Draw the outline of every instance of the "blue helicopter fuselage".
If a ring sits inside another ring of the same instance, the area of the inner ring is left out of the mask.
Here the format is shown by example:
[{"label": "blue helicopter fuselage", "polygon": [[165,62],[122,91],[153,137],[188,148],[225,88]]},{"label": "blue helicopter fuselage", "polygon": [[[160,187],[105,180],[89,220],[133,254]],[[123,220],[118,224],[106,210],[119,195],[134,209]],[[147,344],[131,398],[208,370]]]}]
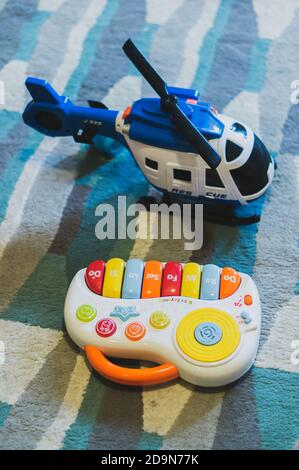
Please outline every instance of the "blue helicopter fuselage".
[{"label": "blue helicopter fuselage", "polygon": [[[161,110],[161,102],[159,98],[144,98],[135,102],[132,107],[129,114],[125,119],[126,123],[130,124],[129,133],[130,138],[156,147],[185,152],[194,152],[194,148],[174,126],[168,113]],[[177,96],[180,102],[180,107],[192,122],[194,126],[200,130],[207,140],[220,138],[223,132],[224,125],[216,116],[211,105],[209,103],[197,101],[198,97],[198,91],[190,89],[174,88],[169,87],[169,92]]]},{"label": "blue helicopter fuselage", "polygon": [[[58,94],[47,81],[29,77],[25,83],[33,98],[24,111],[23,118],[26,124],[45,134],[53,137],[60,136],[72,136],[77,140],[84,142],[84,136],[94,136],[98,134],[113,138],[125,143],[121,133],[117,132],[116,125],[116,119],[119,111],[96,107],[90,107],[76,106],[67,98]],[[129,113],[124,120],[129,124],[129,138],[157,147],[186,152],[194,152],[194,148],[174,126],[168,112],[162,112],[160,98],[143,98],[134,102]],[[211,105],[205,102],[198,102],[198,90],[169,87],[169,93],[175,95],[179,99],[180,107],[194,124],[208,140],[220,138],[223,132],[224,125],[216,116]]]},{"label": "blue helicopter fuselage", "polygon": [[150,183],[162,191],[178,194],[180,198],[185,196],[224,203],[245,204],[260,197],[271,183],[274,172],[273,161],[266,148],[249,127],[223,115],[219,115],[210,104],[199,100],[198,91],[191,89],[168,87],[169,96],[174,96],[180,110],[212,145],[222,158],[217,170],[211,169],[174,122],[171,113],[164,111],[160,98],[143,98],[136,101],[124,111],[110,110],[102,103],[89,102],[90,107],[74,105],[67,97],[59,95],[46,80],[29,77],[25,83],[33,99],[27,106],[23,114],[24,123],[48,136],[72,136],[77,142],[97,145],[96,139],[102,136],[115,139],[125,145],[130,151],[141,170]]}]

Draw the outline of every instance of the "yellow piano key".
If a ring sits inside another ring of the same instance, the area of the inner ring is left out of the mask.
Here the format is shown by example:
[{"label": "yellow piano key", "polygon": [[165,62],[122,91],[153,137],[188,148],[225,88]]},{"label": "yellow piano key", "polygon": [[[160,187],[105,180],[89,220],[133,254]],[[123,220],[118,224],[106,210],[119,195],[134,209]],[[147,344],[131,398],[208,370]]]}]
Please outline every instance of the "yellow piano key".
[{"label": "yellow piano key", "polygon": [[121,294],[122,284],[125,266],[124,260],[119,258],[112,258],[107,261],[105,271],[104,283],[102,293],[104,297],[116,298],[120,298]]},{"label": "yellow piano key", "polygon": [[183,273],[181,289],[181,296],[183,296],[195,298],[199,298],[200,291],[201,271],[201,266],[198,264],[193,262],[189,262],[185,264],[183,269]]}]

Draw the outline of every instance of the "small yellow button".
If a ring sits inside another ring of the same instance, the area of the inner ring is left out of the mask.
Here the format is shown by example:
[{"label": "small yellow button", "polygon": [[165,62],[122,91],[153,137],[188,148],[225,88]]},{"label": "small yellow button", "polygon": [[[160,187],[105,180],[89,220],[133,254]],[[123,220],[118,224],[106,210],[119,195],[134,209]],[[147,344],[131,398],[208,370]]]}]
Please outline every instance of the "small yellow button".
[{"label": "small yellow button", "polygon": [[152,313],[150,317],[150,325],[154,328],[159,329],[163,329],[167,327],[169,325],[170,321],[170,320],[166,313],[162,311],[157,311],[153,313]]},{"label": "small yellow button", "polygon": [[102,293],[104,297],[116,298],[120,298],[121,294],[122,283],[125,265],[124,259],[116,258],[111,258],[106,264],[104,283]]},{"label": "small yellow button", "polygon": [[181,296],[183,296],[195,298],[199,298],[200,291],[201,271],[201,267],[198,263],[190,262],[186,263],[183,269],[183,273],[181,289]]}]

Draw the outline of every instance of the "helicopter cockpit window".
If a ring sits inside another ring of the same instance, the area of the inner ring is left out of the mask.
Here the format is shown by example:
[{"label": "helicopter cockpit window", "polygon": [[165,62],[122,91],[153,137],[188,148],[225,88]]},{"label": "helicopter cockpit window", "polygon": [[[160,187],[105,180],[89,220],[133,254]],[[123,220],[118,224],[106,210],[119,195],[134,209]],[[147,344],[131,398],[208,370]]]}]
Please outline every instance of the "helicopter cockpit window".
[{"label": "helicopter cockpit window", "polygon": [[226,152],[225,150],[226,156],[226,161],[229,162],[230,162],[236,159],[241,153],[243,149],[242,147],[241,147],[235,143],[229,140],[227,140],[226,145]]},{"label": "helicopter cockpit window", "polygon": [[223,188],[224,188],[224,185],[217,171],[217,170],[210,169],[206,169],[206,186],[210,187]]},{"label": "helicopter cockpit window", "polygon": [[186,182],[191,182],[191,171],[179,169],[174,168],[176,169],[173,169],[173,178],[176,180],[178,180]]},{"label": "helicopter cockpit window", "polygon": [[269,153],[262,141],[255,135],[254,138],[254,143],[252,151],[248,159],[245,164],[238,168],[231,170],[231,174],[240,192],[244,196],[253,195],[259,192],[267,185],[268,181],[267,171],[271,162],[271,158]]},{"label": "helicopter cockpit window", "polygon": [[247,135],[247,132],[244,126],[241,124],[237,122],[236,122],[232,124],[230,129],[233,131],[243,135],[246,139]]},{"label": "helicopter cockpit window", "polygon": [[145,165],[149,168],[156,170],[158,170],[158,162],[154,160],[147,158],[145,158]]}]

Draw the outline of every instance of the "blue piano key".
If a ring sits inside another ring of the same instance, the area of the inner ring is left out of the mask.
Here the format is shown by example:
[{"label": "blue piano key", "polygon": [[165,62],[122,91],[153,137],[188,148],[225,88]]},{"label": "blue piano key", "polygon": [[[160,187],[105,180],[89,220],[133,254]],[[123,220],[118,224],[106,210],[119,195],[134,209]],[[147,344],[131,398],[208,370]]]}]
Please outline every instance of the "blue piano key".
[{"label": "blue piano key", "polygon": [[144,264],[142,260],[136,259],[131,259],[127,261],[126,266],[123,284],[122,293],[122,298],[129,299],[136,299],[140,298],[142,285],[143,277]]},{"label": "blue piano key", "polygon": [[220,276],[220,269],[217,265],[209,264],[203,267],[201,281],[201,285],[200,298],[203,300],[219,300]]}]

